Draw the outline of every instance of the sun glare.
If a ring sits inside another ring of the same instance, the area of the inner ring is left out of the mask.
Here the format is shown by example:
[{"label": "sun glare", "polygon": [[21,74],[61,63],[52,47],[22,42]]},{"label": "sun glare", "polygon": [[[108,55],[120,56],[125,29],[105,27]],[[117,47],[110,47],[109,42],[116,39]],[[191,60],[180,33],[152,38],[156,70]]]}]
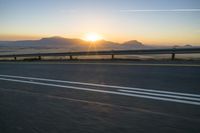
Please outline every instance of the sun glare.
[{"label": "sun glare", "polygon": [[102,39],[102,38],[99,34],[95,33],[87,33],[85,36],[85,40],[93,42],[97,41]]}]

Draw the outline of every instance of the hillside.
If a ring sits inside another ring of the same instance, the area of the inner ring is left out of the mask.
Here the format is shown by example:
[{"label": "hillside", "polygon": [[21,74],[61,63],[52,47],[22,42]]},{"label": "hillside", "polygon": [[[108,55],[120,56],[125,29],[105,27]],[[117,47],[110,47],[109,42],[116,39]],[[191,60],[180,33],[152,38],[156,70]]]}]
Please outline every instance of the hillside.
[{"label": "hillside", "polygon": [[50,37],[48,38],[43,38],[39,40],[34,40],[14,41],[0,41],[0,52],[1,54],[10,53],[10,54],[15,53],[21,53],[50,52],[62,52],[79,51],[83,51],[105,50],[124,50],[137,49],[141,49],[152,48],[149,46],[145,45],[140,42],[136,40],[129,41],[121,44],[119,43],[104,40],[100,40],[96,42],[90,42],[79,39],[73,39],[58,37]]}]

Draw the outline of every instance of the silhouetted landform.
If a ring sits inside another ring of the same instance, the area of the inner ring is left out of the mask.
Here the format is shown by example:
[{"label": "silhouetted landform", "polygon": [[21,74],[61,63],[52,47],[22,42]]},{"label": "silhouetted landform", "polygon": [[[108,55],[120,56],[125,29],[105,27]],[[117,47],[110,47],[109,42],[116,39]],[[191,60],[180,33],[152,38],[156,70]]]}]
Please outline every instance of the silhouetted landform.
[{"label": "silhouetted landform", "polygon": [[187,48],[194,47],[192,45],[188,44],[187,44],[182,47],[189,47]]},{"label": "silhouetted landform", "polygon": [[[21,53],[50,52],[67,52],[82,51],[86,51],[105,50],[129,50],[138,49],[142,49],[161,48],[159,47],[146,45],[136,40],[133,40],[122,43],[113,42],[104,40],[100,40],[95,42],[89,42],[84,40],[78,39],[73,39],[58,37],[52,37],[48,38],[43,38],[39,40],[34,40],[14,41],[0,41],[0,54],[10,54]],[[191,47],[193,46],[188,44],[183,47]]]},{"label": "silhouetted landform", "polygon": [[123,48],[124,49],[133,49],[131,48],[137,49],[141,49],[152,48],[156,48],[152,46],[145,45],[142,43],[136,40],[130,40],[132,41],[128,41],[124,43],[121,45]]}]

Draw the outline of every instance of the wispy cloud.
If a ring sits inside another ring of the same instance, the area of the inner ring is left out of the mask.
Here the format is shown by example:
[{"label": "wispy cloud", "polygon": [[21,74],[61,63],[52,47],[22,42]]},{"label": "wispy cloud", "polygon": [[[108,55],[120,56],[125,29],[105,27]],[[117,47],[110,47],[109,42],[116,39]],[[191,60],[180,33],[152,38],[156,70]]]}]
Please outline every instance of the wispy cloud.
[{"label": "wispy cloud", "polygon": [[163,10],[119,10],[119,12],[125,13],[140,12],[200,12],[200,9],[165,9]]}]

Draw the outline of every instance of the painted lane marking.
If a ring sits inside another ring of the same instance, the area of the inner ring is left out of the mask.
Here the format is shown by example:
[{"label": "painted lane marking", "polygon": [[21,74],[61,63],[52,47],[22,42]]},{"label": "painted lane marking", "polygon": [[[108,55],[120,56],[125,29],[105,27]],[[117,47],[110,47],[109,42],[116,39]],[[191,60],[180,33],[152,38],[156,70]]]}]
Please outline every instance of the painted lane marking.
[{"label": "painted lane marking", "polygon": [[104,87],[111,88],[120,89],[124,89],[138,91],[149,92],[161,94],[165,94],[176,95],[184,96],[195,97],[200,98],[200,95],[196,94],[182,93],[178,92],[164,91],[149,89],[136,88],[130,87],[119,86],[109,85],[102,84],[88,83],[83,82],[67,81],[62,80],[50,79],[43,78],[29,77],[22,76],[6,75],[0,75],[0,77],[16,78],[25,79],[36,80],[43,81],[47,81],[61,83],[67,83],[72,84],[85,85],[89,86]]},{"label": "painted lane marking", "polygon": [[158,100],[165,101],[175,102],[180,103],[196,105],[200,105],[200,102],[196,101],[183,100],[179,99],[168,98],[155,96],[149,96],[147,95],[126,93],[114,91],[110,91],[94,89],[79,87],[71,86],[67,86],[55,84],[46,83],[31,81],[27,81],[14,79],[4,78],[0,78],[0,80],[16,82],[26,83],[40,85],[55,87],[67,88],[72,89],[88,91],[95,92],[99,92],[103,93],[114,94],[118,95],[127,96],[143,98]]},{"label": "painted lane marking", "polygon": [[[170,95],[165,93],[161,93],[163,91],[159,91],[160,93],[155,92],[151,93],[153,92],[143,91],[140,90],[142,89],[138,90],[136,88],[132,88],[126,89],[126,88],[124,89],[119,89],[118,91],[126,92],[131,93],[143,94],[148,95],[167,97],[173,98],[184,99],[189,100],[193,100],[200,101],[200,98],[196,98],[192,96],[193,97],[187,97],[179,95],[174,95],[174,92],[172,96],[170,93]],[[27,78],[25,79],[30,79],[32,82],[33,80],[32,78],[25,77]],[[8,77],[12,77],[14,76],[6,76]],[[39,78],[34,78],[34,80],[35,80]],[[15,77],[16,79],[16,76],[13,77]],[[86,84],[88,84],[87,82]],[[49,82],[49,79],[48,80]],[[19,77],[18,75],[17,78],[18,76]]]},{"label": "painted lane marking", "polygon": [[200,122],[199,121],[198,119],[195,119],[187,117],[177,115],[169,114],[167,113],[154,111],[141,108],[125,106],[121,105],[119,105],[108,103],[93,101],[84,100],[80,99],[77,99],[65,97],[54,95],[43,94],[35,92],[26,91],[22,90],[10,89],[0,88],[0,91],[14,92],[27,94],[32,95],[41,96],[49,98],[61,100],[65,100],[69,101],[85,103],[94,104],[102,106],[115,107],[120,108],[127,109],[135,111],[143,112],[146,113],[159,115],[163,116],[179,118],[192,121],[196,121]]},{"label": "painted lane marking", "polygon": [[159,96],[172,98],[181,99],[191,100],[200,101],[200,98],[187,97],[183,96],[170,95],[164,94],[153,93],[145,92],[136,91],[130,90],[119,89],[118,91],[131,93],[132,95],[132,93],[136,94],[134,93],[138,94],[142,94],[154,96]]},{"label": "painted lane marking", "polygon": [[171,64],[167,63],[169,64],[165,63],[167,64],[151,63],[72,63],[56,62],[0,62],[0,64],[40,64],[38,65],[42,64],[41,65],[45,64],[50,65],[60,65],[58,64],[63,65],[110,65],[114,66],[112,65],[117,66],[161,66],[166,67],[164,66],[168,67],[166,66],[173,67],[200,67],[200,64]]}]

